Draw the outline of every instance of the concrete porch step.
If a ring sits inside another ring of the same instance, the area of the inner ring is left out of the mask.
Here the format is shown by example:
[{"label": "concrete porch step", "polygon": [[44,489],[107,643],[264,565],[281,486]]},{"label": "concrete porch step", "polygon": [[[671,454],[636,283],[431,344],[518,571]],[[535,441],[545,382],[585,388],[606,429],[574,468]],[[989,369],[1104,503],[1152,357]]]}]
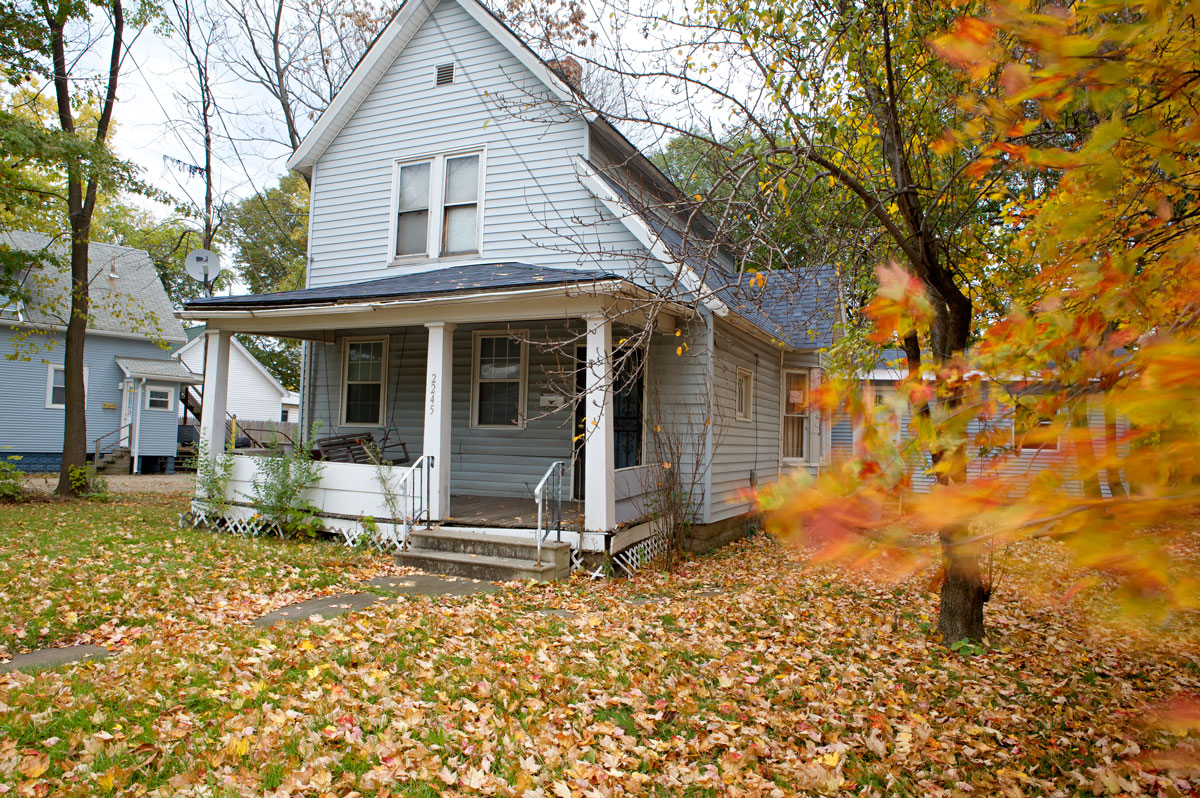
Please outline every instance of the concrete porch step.
[{"label": "concrete porch step", "polygon": [[430,573],[466,577],[491,581],[507,581],[529,579],[537,581],[551,581],[569,575],[569,564],[564,570],[551,558],[543,557],[543,564],[539,567],[533,559],[524,559],[449,551],[441,551],[416,548],[395,555],[396,564],[417,568]]},{"label": "concrete porch step", "polygon": [[[532,563],[537,562],[536,530],[521,530],[521,535],[479,533],[444,525],[430,530],[414,530],[409,534],[412,547],[421,550],[522,560]],[[554,564],[565,573],[570,573],[570,543],[547,540],[541,546],[541,562]]]}]

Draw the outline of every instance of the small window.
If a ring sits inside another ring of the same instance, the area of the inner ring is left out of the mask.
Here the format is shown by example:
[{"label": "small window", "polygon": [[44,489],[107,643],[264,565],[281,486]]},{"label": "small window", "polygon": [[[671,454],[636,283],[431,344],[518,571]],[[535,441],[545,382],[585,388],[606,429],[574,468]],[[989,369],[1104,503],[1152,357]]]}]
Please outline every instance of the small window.
[{"label": "small window", "polygon": [[478,154],[446,159],[442,253],[446,255],[468,253],[477,251],[479,167]]},{"label": "small window", "polygon": [[287,408],[281,408],[280,421],[286,423],[289,419],[289,412]]},{"label": "small window", "polygon": [[376,426],[381,425],[383,421],[384,393],[387,348],[386,339],[346,340],[344,352],[344,396],[342,420],[343,425]]},{"label": "small window", "polygon": [[431,162],[402,165],[399,170],[396,247],[396,255],[401,256],[427,253],[428,248],[428,235],[430,196],[430,182]]},{"label": "small window", "polygon": [[737,368],[736,400],[736,418],[740,421],[753,421],[753,400],[754,378],[753,372],[742,368]]},{"label": "small window", "polygon": [[454,63],[437,65],[436,70],[435,85],[441,86],[450,84],[454,82]]},{"label": "small window", "polygon": [[1026,451],[1047,451],[1052,452],[1058,450],[1058,441],[1056,436],[1051,435],[1049,431],[1053,423],[1050,419],[1043,419],[1028,428],[1018,436],[1020,440],[1020,449]]},{"label": "small window", "polygon": [[6,294],[0,294],[0,318],[14,320],[21,320],[22,303],[19,297],[13,297]]},{"label": "small window", "polygon": [[162,386],[147,386],[146,391],[146,401],[145,406],[147,410],[164,410],[168,411],[173,409],[173,392],[170,388]]},{"label": "small window", "polygon": [[785,459],[806,459],[808,452],[808,431],[807,427],[809,418],[808,401],[808,373],[788,371],[784,376],[783,415],[783,455]]},{"label": "small window", "polygon": [[482,334],[477,334],[475,348],[473,425],[479,427],[522,427],[524,423],[523,405],[525,394],[524,376],[526,347],[522,342],[508,334]]},{"label": "small window", "polygon": [[[65,371],[62,365],[50,365],[48,369],[45,407],[50,409],[59,408],[65,408]],[[84,373],[85,407],[86,407],[88,377],[88,369],[85,365]]]}]

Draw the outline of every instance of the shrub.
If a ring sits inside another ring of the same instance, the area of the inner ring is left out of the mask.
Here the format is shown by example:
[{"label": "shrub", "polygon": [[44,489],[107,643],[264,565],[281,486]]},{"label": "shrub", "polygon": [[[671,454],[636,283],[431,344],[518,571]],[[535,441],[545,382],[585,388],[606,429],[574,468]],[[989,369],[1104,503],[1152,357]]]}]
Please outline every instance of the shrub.
[{"label": "shrub", "polygon": [[259,515],[275,526],[281,537],[314,538],[322,531],[319,509],[301,497],[302,493],[314,485],[320,477],[321,465],[312,459],[311,447],[299,444],[291,454],[284,454],[274,440],[270,445],[271,453],[267,456],[256,458],[257,471],[250,498]]},{"label": "shrub", "polygon": [[15,464],[22,458],[18,455],[10,455],[4,460],[0,460],[0,501],[14,501],[22,498],[23,492],[21,477],[22,472]]}]

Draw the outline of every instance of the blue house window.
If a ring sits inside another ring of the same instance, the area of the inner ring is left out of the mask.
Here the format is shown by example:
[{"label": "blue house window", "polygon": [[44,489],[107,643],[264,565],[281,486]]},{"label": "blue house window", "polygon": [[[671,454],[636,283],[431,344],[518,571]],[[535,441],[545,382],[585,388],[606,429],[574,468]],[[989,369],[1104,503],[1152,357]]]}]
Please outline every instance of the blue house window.
[{"label": "blue house window", "polygon": [[[50,409],[60,409],[65,408],[65,371],[63,366],[51,364],[48,367],[45,408]],[[84,366],[84,375],[85,405],[86,408],[88,377],[88,367]]]}]

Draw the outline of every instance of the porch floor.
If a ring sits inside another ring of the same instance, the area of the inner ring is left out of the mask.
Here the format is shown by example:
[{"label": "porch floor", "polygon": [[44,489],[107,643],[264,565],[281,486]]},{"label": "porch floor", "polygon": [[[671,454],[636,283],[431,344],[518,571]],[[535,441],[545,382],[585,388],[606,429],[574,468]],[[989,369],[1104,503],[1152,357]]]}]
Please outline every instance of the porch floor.
[{"label": "porch floor", "polygon": [[[531,498],[517,498],[462,495],[452,495],[450,502],[450,516],[446,522],[458,525],[507,528],[537,528],[537,503]],[[564,500],[562,504],[563,528],[577,530],[583,513],[583,501]],[[554,513],[553,503],[548,503],[547,512]]]}]

